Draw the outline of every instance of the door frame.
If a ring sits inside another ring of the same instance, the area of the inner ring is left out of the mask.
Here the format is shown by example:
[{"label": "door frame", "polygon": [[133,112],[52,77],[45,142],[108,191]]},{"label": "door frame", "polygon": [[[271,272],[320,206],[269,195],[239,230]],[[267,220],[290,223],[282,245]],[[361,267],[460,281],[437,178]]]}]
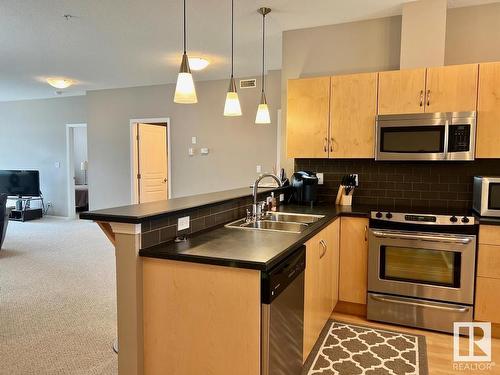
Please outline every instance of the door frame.
[{"label": "door frame", "polygon": [[171,175],[172,163],[171,156],[172,152],[171,147],[171,122],[169,117],[165,117],[163,118],[150,118],[130,119],[130,158],[131,172],[130,176],[131,180],[131,204],[138,204],[139,197],[137,181],[138,167],[138,153],[136,138],[137,134],[136,131],[137,127],[135,125],[139,123],[155,124],[156,123],[167,123],[167,180],[168,198],[172,199],[172,188]]},{"label": "door frame", "polygon": [[[74,123],[70,124],[66,124],[66,157],[67,191],[67,218],[77,218],[75,207],[75,183],[74,176],[75,178],[74,163],[74,128],[87,128],[87,123]],[[88,133],[87,135],[87,159],[88,157]],[[87,187],[88,185],[88,179],[87,181]]]}]

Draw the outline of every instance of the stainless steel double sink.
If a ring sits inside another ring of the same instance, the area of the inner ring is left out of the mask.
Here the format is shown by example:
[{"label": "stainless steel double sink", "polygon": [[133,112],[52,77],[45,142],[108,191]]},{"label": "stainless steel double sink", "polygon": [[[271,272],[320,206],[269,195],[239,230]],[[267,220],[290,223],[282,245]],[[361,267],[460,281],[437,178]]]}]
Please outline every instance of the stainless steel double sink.
[{"label": "stainless steel double sink", "polygon": [[280,212],[269,212],[259,220],[253,221],[248,221],[244,218],[227,224],[226,227],[231,228],[251,230],[272,231],[294,233],[300,233],[306,229],[310,225],[318,221],[324,217],[324,215],[315,215]]}]

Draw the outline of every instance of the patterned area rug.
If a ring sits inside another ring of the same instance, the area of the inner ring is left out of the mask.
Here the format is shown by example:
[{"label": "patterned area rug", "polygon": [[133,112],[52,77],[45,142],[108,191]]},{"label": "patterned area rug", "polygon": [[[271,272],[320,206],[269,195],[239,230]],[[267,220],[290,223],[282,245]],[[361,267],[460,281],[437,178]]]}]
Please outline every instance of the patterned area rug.
[{"label": "patterned area rug", "polygon": [[354,375],[358,374],[377,375],[427,375],[428,373],[425,336],[423,336],[350,324],[329,320],[325,326],[318,341],[309,356],[304,366],[303,375]]}]

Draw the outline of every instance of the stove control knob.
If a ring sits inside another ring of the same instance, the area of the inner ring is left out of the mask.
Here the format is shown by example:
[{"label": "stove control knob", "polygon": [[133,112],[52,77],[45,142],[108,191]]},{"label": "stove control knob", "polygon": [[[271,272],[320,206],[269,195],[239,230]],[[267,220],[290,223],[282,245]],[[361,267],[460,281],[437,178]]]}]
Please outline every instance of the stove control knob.
[{"label": "stove control knob", "polygon": [[387,219],[391,219],[393,216],[389,211],[387,214],[386,212],[386,217]]},{"label": "stove control knob", "polygon": [[383,216],[381,212],[377,212],[375,216],[377,216],[375,217],[379,219],[383,217],[381,216]]},{"label": "stove control knob", "polygon": [[456,216],[452,216],[451,218],[450,216],[450,222],[455,223],[459,220],[457,218]]},{"label": "stove control knob", "polygon": [[466,225],[470,221],[468,217],[464,216],[461,220],[463,224],[464,222]]}]

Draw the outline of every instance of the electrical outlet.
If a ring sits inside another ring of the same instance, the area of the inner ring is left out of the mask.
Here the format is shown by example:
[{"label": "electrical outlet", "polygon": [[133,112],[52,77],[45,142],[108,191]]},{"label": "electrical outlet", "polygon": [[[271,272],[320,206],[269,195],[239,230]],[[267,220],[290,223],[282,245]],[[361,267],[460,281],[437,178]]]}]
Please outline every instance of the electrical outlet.
[{"label": "electrical outlet", "polygon": [[178,219],[178,226],[177,230],[179,231],[187,229],[189,229],[190,225],[190,216],[186,216]]},{"label": "electrical outlet", "polygon": [[279,200],[280,202],[284,202],[285,198],[285,195],[284,194],[280,194],[279,196]]},{"label": "electrical outlet", "polygon": [[318,183],[319,185],[323,185],[324,183],[324,174],[322,173],[316,173],[316,175],[318,179]]}]

